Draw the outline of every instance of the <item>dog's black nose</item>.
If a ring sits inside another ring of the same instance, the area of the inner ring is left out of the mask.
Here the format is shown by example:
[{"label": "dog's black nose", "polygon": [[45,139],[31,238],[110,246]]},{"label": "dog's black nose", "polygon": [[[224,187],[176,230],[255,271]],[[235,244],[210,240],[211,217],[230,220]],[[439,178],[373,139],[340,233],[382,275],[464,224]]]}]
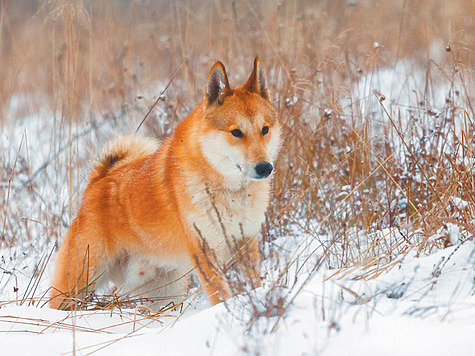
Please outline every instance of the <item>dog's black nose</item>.
[{"label": "dog's black nose", "polygon": [[273,166],[271,163],[267,162],[259,162],[255,167],[255,171],[259,179],[265,178],[269,176],[273,170]]}]

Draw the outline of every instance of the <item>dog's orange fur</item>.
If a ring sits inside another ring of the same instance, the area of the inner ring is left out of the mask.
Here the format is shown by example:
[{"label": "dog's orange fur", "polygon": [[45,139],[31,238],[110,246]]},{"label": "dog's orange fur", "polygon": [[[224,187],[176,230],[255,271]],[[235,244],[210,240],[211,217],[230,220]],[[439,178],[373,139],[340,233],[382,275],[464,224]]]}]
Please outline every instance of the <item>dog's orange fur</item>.
[{"label": "dog's orange fur", "polygon": [[[245,174],[246,166],[252,166],[259,162],[275,160],[280,144],[280,131],[276,110],[270,102],[261,61],[256,58],[251,76],[243,87],[230,89],[224,66],[219,62],[214,65],[209,74],[205,99],[177,127],[173,135],[151,154],[146,148],[140,153],[140,141],[129,143],[125,142],[121,148],[113,147],[93,171],[83,197],[81,208],[69,229],[58,254],[50,304],[54,308],[71,307],[73,298],[85,296],[85,291],[95,289],[95,282],[106,266],[114,265],[121,256],[152,256],[157,259],[176,260],[177,265],[187,260],[195,267],[210,300],[213,305],[229,297],[231,292],[226,279],[213,264],[229,262],[233,255],[226,248],[226,237],[249,247],[245,256],[253,266],[260,259],[256,235],[268,204],[270,179],[251,180]],[[223,150],[230,149],[244,164],[221,169],[220,159],[211,164],[209,157],[220,153],[212,151],[218,136],[223,143]],[[234,137],[230,132],[238,127],[245,133],[243,138]],[[213,251],[218,260],[211,258],[202,241]],[[260,284],[255,273],[250,275],[256,285]],[[263,134],[263,126],[267,126],[270,132]],[[237,168],[242,171],[242,177],[235,172]],[[204,154],[205,148],[212,153]]]}]

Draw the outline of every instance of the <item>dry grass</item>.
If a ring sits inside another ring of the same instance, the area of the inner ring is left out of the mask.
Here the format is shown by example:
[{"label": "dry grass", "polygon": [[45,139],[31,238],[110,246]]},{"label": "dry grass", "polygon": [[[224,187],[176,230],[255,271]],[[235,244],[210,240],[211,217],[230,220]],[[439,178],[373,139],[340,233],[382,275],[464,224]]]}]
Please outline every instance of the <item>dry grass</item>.
[{"label": "dry grass", "polygon": [[[474,4],[469,1],[306,1],[268,2],[236,1],[43,1],[24,0],[0,2],[0,126],[5,127],[42,107],[51,111],[58,142],[52,142],[51,154],[40,171],[32,171],[25,149],[18,148],[19,161],[0,155],[2,229],[1,246],[23,246],[38,238],[48,247],[60,239],[79,204],[88,158],[80,155],[80,145],[97,148],[110,128],[136,130],[153,103],[158,101],[140,131],[160,137],[167,135],[201,98],[208,69],[217,58],[226,64],[232,85],[244,81],[255,55],[260,55],[266,67],[273,102],[278,107],[286,139],[277,169],[274,197],[263,232],[265,256],[283,267],[272,289],[280,291],[266,296],[267,309],[254,312],[266,316],[284,311],[296,294],[282,294],[279,288],[297,276],[289,276],[292,265],[310,261],[309,272],[325,264],[332,269],[360,265],[370,268],[369,278],[378,275],[392,261],[412,248],[424,253],[452,244],[446,224],[457,224],[464,239],[474,235],[473,221],[475,210],[473,162],[474,123],[473,92]],[[36,215],[11,202],[19,197],[35,202],[45,200],[36,189],[48,178],[45,166],[63,174],[59,181],[68,188],[67,197],[54,207],[47,205]],[[403,75],[394,79],[389,89],[396,92],[402,82],[406,91],[400,93],[380,92],[379,69],[403,66]],[[283,252],[273,243],[280,237],[297,233],[302,239],[287,257],[278,257]],[[23,105],[12,112],[10,102],[16,96],[26,96]],[[444,105],[435,104],[439,88],[446,88]],[[38,221],[44,228],[31,230],[28,219]],[[418,72],[423,74],[423,86],[415,85]],[[171,78],[171,84],[161,99],[156,99]],[[308,251],[315,241],[321,243],[318,251]],[[463,198],[467,205],[457,204],[453,197]],[[28,178],[11,185],[21,175]],[[364,84],[365,92],[354,90]]]}]

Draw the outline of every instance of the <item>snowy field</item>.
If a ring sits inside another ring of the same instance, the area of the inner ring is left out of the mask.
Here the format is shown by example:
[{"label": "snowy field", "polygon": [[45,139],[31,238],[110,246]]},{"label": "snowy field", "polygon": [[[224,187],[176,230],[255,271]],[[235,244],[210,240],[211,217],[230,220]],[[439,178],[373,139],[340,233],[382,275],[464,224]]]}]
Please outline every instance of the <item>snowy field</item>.
[{"label": "snowy field", "polygon": [[[473,239],[427,256],[416,257],[414,252],[402,257],[383,272],[376,267],[364,270],[356,268],[337,271],[322,268],[302,286],[309,273],[301,273],[286,300],[283,313],[269,314],[266,303],[274,296],[268,285],[252,292],[252,304],[245,296],[238,296],[223,305],[211,307],[202,299],[185,304],[184,313],[172,312],[156,316],[146,316],[134,310],[90,311],[71,312],[52,310],[40,303],[32,303],[27,298],[22,302],[2,303],[0,311],[0,342],[5,355],[43,355],[76,353],[86,355],[94,353],[112,355],[151,354],[176,355],[233,355],[248,354],[275,355],[412,355],[473,355],[475,328],[475,299],[474,292],[475,270],[475,247]],[[28,281],[26,273],[17,280],[21,292]],[[38,289],[45,290],[48,278],[44,278]],[[377,269],[378,276],[368,278]],[[456,234],[450,237],[457,240],[461,237]],[[11,288],[16,283],[9,283],[6,287]]]},{"label": "snowy field", "polygon": [[[475,356],[475,71],[474,1],[332,0],[245,1],[49,0],[0,1],[0,355],[200,355],[445,356]],[[154,311],[111,285],[85,298],[79,311],[58,311],[48,307],[49,289],[57,250],[78,210],[94,158],[109,139],[134,132],[163,140],[202,98],[209,69],[217,59],[224,63],[232,88],[247,80],[255,55],[263,60],[272,102],[277,107],[285,141],[275,168],[271,201],[261,233],[261,288],[250,290],[232,269],[229,275],[235,297],[212,307],[192,274],[189,293],[176,310],[169,304]]]}]

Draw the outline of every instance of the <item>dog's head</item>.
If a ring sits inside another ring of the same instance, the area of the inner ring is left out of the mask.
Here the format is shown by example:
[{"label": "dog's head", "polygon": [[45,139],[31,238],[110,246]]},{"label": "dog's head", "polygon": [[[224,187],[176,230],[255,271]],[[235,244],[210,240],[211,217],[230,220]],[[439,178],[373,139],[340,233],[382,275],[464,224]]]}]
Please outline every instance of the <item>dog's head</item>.
[{"label": "dog's head", "polygon": [[274,164],[281,146],[280,137],[280,129],[277,111],[270,101],[264,69],[261,60],[256,57],[252,72],[246,83],[240,88],[231,88],[228,79],[224,65],[219,61],[211,68],[207,82],[204,101],[204,118],[205,134],[201,139],[201,148],[204,155],[211,166],[226,178],[241,185],[251,180],[259,180],[269,178],[274,168]]}]

